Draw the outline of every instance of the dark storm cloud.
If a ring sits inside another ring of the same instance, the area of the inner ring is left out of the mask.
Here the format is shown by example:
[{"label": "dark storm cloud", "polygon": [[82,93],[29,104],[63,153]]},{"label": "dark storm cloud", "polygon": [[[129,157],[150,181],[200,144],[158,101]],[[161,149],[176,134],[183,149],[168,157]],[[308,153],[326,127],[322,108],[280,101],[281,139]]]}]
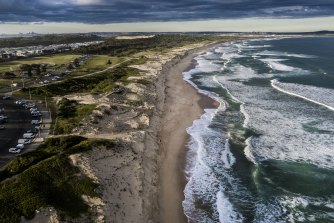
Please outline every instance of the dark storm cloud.
[{"label": "dark storm cloud", "polygon": [[156,21],[189,20],[214,19],[257,17],[286,18],[287,17],[298,18],[324,16],[334,15],[334,4],[333,0],[249,0],[209,0],[205,1],[193,0],[57,0],[53,1],[49,0],[0,0],[0,22],[74,22],[97,23],[129,22],[140,21]]}]

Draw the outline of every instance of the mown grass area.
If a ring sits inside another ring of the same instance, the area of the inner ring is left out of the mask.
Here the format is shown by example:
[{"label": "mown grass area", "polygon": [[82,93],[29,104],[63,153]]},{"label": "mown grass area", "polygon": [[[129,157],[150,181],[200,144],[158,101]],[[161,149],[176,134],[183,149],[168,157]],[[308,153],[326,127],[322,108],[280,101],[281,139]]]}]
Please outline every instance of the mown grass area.
[{"label": "mown grass area", "polygon": [[[84,63],[78,68],[71,73],[71,77],[74,76],[79,76],[103,70],[115,64],[116,64],[120,63],[128,58],[124,57],[114,57],[107,55],[94,55]],[[107,62],[111,61],[110,62],[110,63]]]},{"label": "mown grass area", "polygon": [[75,54],[57,54],[59,55],[55,55],[36,57],[29,58],[8,62],[0,63],[0,73],[7,72],[11,72],[16,71],[20,69],[20,65],[25,64],[47,64],[58,67],[62,65],[64,65],[68,64],[72,61],[80,56],[81,55]]},{"label": "mown grass area", "polygon": [[51,206],[56,208],[60,212],[61,216],[74,218],[79,216],[82,213],[87,212],[89,207],[81,198],[83,194],[91,196],[97,196],[95,190],[98,185],[92,182],[92,180],[82,175],[77,167],[71,165],[68,155],[90,150],[96,143],[79,136],[67,136],[69,137],[51,138],[46,140],[46,142],[35,151],[18,156],[8,164],[6,168],[0,172],[0,222],[20,222],[20,217],[23,216],[30,220],[34,216],[37,209]]},{"label": "mown grass area", "polygon": [[1,79],[0,77],[0,92],[7,92],[11,90],[11,84],[14,83],[21,82],[21,79],[16,78],[12,79]]},{"label": "mown grass area", "polygon": [[[102,93],[107,92],[113,89],[116,82],[120,82],[127,83],[127,77],[132,76],[139,75],[139,70],[134,68],[127,67],[127,64],[124,64],[109,70],[102,73],[84,77],[67,79],[62,81],[47,85],[34,87],[30,87],[30,93],[37,96],[42,96],[46,95],[48,97],[57,96],[61,96],[74,93]],[[29,89],[23,88],[20,93],[27,94],[29,91]]]},{"label": "mown grass area", "polygon": [[57,135],[58,134],[66,134],[71,133],[71,131],[75,128],[79,126],[80,122],[81,121],[90,114],[95,109],[96,105],[92,104],[79,104],[77,101],[73,100],[69,100],[65,98],[63,98],[58,104],[58,109],[57,120],[54,125],[54,130],[53,134]]}]

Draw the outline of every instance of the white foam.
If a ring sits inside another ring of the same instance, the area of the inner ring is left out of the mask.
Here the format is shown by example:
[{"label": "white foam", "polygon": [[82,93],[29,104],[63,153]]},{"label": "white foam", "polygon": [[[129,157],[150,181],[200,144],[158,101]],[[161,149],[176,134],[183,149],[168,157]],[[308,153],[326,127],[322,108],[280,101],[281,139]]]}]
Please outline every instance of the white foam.
[{"label": "white foam", "polygon": [[249,50],[254,50],[252,49],[256,50],[254,49],[266,48],[273,47],[270,45],[243,45],[242,48]]},{"label": "white foam", "polygon": [[[255,164],[264,160],[271,159],[296,161],[298,162],[302,161],[316,165],[325,168],[334,168],[334,164],[329,161],[334,159],[333,146],[333,135],[334,123],[328,115],[326,110],[317,109],[314,105],[300,101],[288,101],[280,99],[280,95],[273,91],[270,85],[266,87],[262,86],[244,85],[242,81],[247,81],[252,78],[270,78],[274,74],[259,74],[249,67],[245,67],[239,64],[235,64],[228,69],[232,72],[221,75],[215,74],[216,81],[222,85],[237,101],[242,102],[241,111],[245,117],[243,126],[252,129],[257,132],[261,136],[249,138],[246,142],[246,147],[244,151],[247,158]],[[316,101],[329,106],[334,107],[334,101],[333,90],[329,89],[320,89],[316,87],[302,86],[287,86],[279,86],[284,90],[288,89],[293,93]],[[307,123],[311,123],[310,129],[319,129],[321,132],[311,132],[303,127],[310,125]]]},{"label": "white foam", "polygon": [[[294,84],[283,84],[281,83],[276,79],[272,80],[271,81],[271,86],[277,90],[286,94],[297,97],[324,107],[332,111],[334,111],[334,90],[315,87],[302,85]],[[292,92],[293,90],[298,91],[302,90],[303,91],[299,94]],[[285,90],[282,87],[289,88],[292,91]]]},{"label": "white foam", "polygon": [[[333,204],[328,198],[324,197],[312,197],[297,195],[292,195],[290,196],[280,196],[272,198],[267,201],[262,201],[257,204],[256,215],[254,222],[264,223],[277,222],[321,222],[325,219],[328,218],[332,219],[333,215],[330,211],[326,212],[322,210],[324,206],[330,208]],[[305,211],[310,206],[316,207],[313,211],[309,212]]]},{"label": "white foam", "polygon": [[[255,164],[265,160],[279,160],[308,163],[327,168],[334,168],[332,160],[334,160],[333,143],[334,133],[327,133],[308,132],[303,127],[309,124],[313,128],[331,132],[334,128],[334,116],[332,112],[309,103],[279,93],[269,85],[265,86],[246,85],[242,83],[252,78],[272,77],[272,74],[259,74],[249,67],[235,63],[240,60],[234,60],[237,56],[228,54],[238,54],[239,50],[248,49],[246,44],[232,45],[227,44],[215,51],[215,55],[205,55],[198,59],[203,60],[198,68],[201,70],[200,66],[211,66],[210,62],[214,64],[223,52],[227,55],[222,60],[230,72],[224,72],[205,75],[199,79],[201,85],[224,88],[233,100],[241,104],[240,108],[245,118],[242,126],[252,129],[260,135],[246,139],[245,157]],[[225,103],[217,94],[201,90],[191,81],[192,73],[191,72],[184,78],[202,93],[208,95],[221,103],[219,110],[212,109],[206,110],[204,115],[187,130],[191,137],[188,156],[187,176],[188,182],[185,189],[185,200],[183,204],[186,216],[193,222],[239,222],[242,217],[234,203],[238,198],[234,197],[236,193],[240,192],[239,185],[231,174],[236,161],[234,157],[230,157],[231,153],[226,135],[211,128],[210,125],[216,124],[214,118],[217,113],[225,110]],[[285,222],[314,221],[319,220],[316,213],[309,214],[304,211],[310,205],[326,206],[328,208],[334,207],[333,203],[323,200],[315,201],[306,197],[291,194],[283,197],[275,196],[266,200],[260,198],[257,202],[255,222]],[[329,92],[333,90],[300,85],[292,85],[279,82],[275,84],[281,89],[333,107],[334,96]],[[309,55],[289,54],[277,52],[279,55],[272,58],[263,59],[261,55],[254,56],[262,58],[263,63],[273,62],[280,63],[291,58],[285,57],[299,57],[310,58]],[[197,207],[198,201],[202,204],[209,205],[212,209],[212,215],[208,216],[208,212]],[[292,72],[284,70],[279,75],[289,74]],[[248,201],[250,197],[240,198],[241,203],[243,199]],[[231,186],[226,188],[225,181]],[[223,178],[217,178],[217,175],[223,175]],[[325,100],[323,95],[329,95]],[[250,57],[255,55],[246,55]]]},{"label": "white foam", "polygon": [[217,192],[216,199],[216,204],[219,215],[219,219],[220,223],[234,223],[243,222],[243,218],[240,214],[235,211],[232,205],[222,191],[221,190]]},{"label": "white foam", "polygon": [[281,52],[273,51],[266,50],[258,53],[256,53],[256,55],[263,56],[269,56],[282,57],[286,57],[303,58],[316,58],[316,56],[303,54],[296,54],[284,52]]},{"label": "white foam", "polygon": [[224,89],[226,90],[226,91],[230,96],[232,100],[238,103],[244,104],[242,103],[244,102],[242,102],[231,94],[229,90],[217,79],[217,75],[216,74],[213,78],[214,81],[220,86]]},{"label": "white foam", "polygon": [[281,61],[285,61],[285,59],[270,59],[266,58],[268,59],[260,59],[261,61],[266,63],[271,69],[279,71],[291,72],[292,71],[301,71],[302,69],[294,67],[289,66],[279,62]]},{"label": "white foam", "polygon": [[226,169],[230,169],[232,167],[236,160],[235,159],[233,155],[230,150],[230,146],[229,141],[230,140],[226,139],[225,148],[222,152],[221,157],[222,162],[223,160],[223,164]]},{"label": "white foam", "polygon": [[[217,94],[200,89],[191,81],[192,75],[199,71],[203,72],[204,71],[211,72],[211,69],[204,69],[200,66],[207,66],[204,57],[195,59],[202,61],[195,69],[184,73],[184,79],[198,90],[199,92],[208,96],[219,102],[219,106],[218,109],[205,109],[205,113],[199,119],[194,121],[191,127],[187,128],[187,132],[190,136],[190,141],[188,145],[189,150],[187,156],[186,174],[188,181],[184,191],[185,197],[183,204],[184,210],[186,215],[190,220],[198,222],[217,222],[210,219],[219,219],[219,210],[215,209],[213,211],[213,216],[208,217],[206,211],[196,208],[197,199],[199,199],[198,195],[202,195],[204,200],[212,194],[216,194],[218,188],[222,186],[213,172],[212,167],[220,163],[219,166],[229,170],[235,162],[235,159],[229,148],[228,140],[225,139],[221,132],[218,132],[208,126],[211,125],[216,114],[225,110],[226,106],[224,102]],[[202,81],[208,81],[211,83],[204,85],[219,86],[212,78],[201,78]],[[213,205],[218,203],[222,204],[220,199],[219,201],[210,199],[210,203]]]},{"label": "white foam", "polygon": [[260,59],[261,61],[266,62],[279,62],[286,61],[289,59],[285,59],[273,58],[266,58],[264,59]]}]

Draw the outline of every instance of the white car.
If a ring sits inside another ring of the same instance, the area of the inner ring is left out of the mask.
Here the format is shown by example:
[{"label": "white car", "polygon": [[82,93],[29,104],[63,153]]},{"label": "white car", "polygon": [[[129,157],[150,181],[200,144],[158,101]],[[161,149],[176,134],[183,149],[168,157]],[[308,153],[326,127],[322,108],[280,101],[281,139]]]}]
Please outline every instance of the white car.
[{"label": "white car", "polygon": [[18,139],[18,144],[26,144],[24,145],[28,144],[31,144],[32,143],[31,139]]},{"label": "white car", "polygon": [[23,150],[24,148],[24,144],[20,143],[16,145],[16,149],[18,149]]},{"label": "white car", "polygon": [[24,139],[32,139],[36,136],[32,133],[24,133],[23,136]]},{"label": "white car", "polygon": [[42,121],[38,120],[33,120],[32,119],[31,124],[38,125],[42,123]]},{"label": "white car", "polygon": [[9,153],[20,153],[21,151],[21,149],[17,148],[10,148],[9,151]]},{"label": "white car", "polygon": [[32,112],[37,112],[38,110],[38,108],[34,107],[29,109],[31,113]]},{"label": "white car", "polygon": [[31,112],[32,117],[39,117],[43,115],[39,112]]}]

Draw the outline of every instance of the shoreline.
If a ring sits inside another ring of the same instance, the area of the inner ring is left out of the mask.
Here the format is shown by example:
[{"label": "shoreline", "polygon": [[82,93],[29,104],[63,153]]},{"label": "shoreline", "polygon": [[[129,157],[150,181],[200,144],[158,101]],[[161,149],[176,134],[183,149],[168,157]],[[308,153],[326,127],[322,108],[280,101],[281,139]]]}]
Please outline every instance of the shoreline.
[{"label": "shoreline", "polygon": [[187,223],[187,218],[184,213],[182,203],[184,199],[184,189],[187,182],[184,171],[186,162],[187,147],[187,143],[190,137],[185,130],[192,125],[193,121],[199,118],[204,114],[204,109],[209,108],[215,108],[218,106],[216,101],[205,95],[199,93],[196,89],[183,79],[183,72],[190,70],[195,66],[193,58],[220,43],[216,43],[188,51],[183,57],[174,59],[169,63],[164,65],[161,75],[165,80],[165,98],[163,108],[163,113],[161,117],[161,130],[160,134],[161,142],[160,155],[159,186],[160,184],[159,196],[160,222],[165,223],[174,222]]}]

